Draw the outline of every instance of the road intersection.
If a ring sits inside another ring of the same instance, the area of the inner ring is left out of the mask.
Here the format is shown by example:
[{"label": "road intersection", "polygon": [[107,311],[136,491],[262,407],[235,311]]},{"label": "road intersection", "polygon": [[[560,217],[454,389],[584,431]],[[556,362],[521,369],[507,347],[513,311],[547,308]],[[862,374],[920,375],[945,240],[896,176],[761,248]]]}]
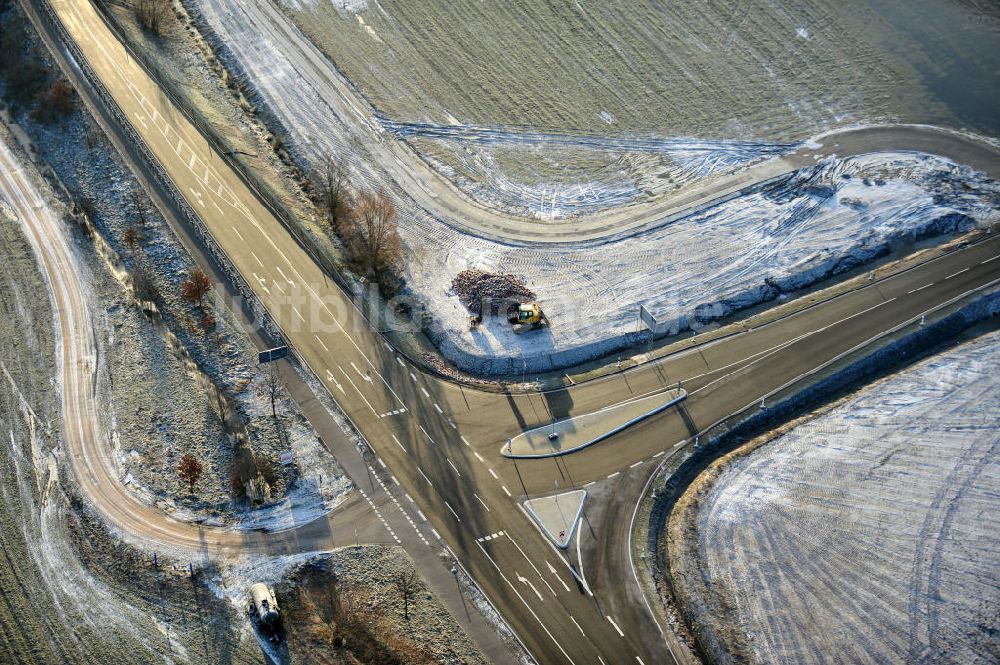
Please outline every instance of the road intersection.
[{"label": "road intersection", "polygon": [[[858,349],[995,285],[1000,277],[1000,240],[987,239],[767,324],[602,379],[539,393],[487,392],[429,375],[403,358],[323,272],[254,193],[122,47],[87,0],[51,0],[55,16],[149,156],[148,169],[159,169],[210,235],[222,257],[252,289],[305,368],[322,382],[374,454],[363,463],[379,482],[381,506],[366,495],[330,516],[330,529],[308,524],[292,533],[244,535],[177,522],[133,500],[117,482],[81,378],[79,357],[94,348],[84,335],[74,355],[65,356],[65,412],[81,423],[79,433],[67,439],[76,473],[95,506],[123,530],[166,547],[223,553],[322,549],[354,539],[346,533],[364,512],[397,502],[403,514],[427,518],[427,527],[412,527],[429,549],[438,539],[452,550],[540,663],[672,663],[668,634],[647,608],[644,594],[631,575],[628,532],[636,500],[654,468],[712,425],[825,368]],[[499,453],[502,442],[522,431],[670,387],[681,381],[689,396],[680,404],[601,443],[566,456],[534,460],[507,459]],[[520,500],[581,487],[591,492],[574,545],[565,551],[554,546],[525,513]],[[73,291],[65,256],[51,258],[59,293],[67,293],[64,339],[76,338],[81,321],[71,314],[87,307]]]}]

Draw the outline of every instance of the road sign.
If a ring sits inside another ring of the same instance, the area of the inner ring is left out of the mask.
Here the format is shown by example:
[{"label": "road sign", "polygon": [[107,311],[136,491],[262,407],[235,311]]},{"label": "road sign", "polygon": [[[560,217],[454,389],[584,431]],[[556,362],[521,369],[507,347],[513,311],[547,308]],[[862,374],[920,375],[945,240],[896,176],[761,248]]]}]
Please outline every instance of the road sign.
[{"label": "road sign", "polygon": [[650,312],[640,303],[639,310],[639,315],[640,319],[646,326],[649,330],[655,334],[657,331],[657,322]]},{"label": "road sign", "polygon": [[287,357],[289,354],[289,348],[286,346],[280,346],[260,352],[259,355],[259,363],[265,363],[278,360]]},{"label": "road sign", "polygon": [[279,458],[282,465],[287,466],[292,464],[294,460],[294,452],[291,450],[286,450],[279,453]]}]

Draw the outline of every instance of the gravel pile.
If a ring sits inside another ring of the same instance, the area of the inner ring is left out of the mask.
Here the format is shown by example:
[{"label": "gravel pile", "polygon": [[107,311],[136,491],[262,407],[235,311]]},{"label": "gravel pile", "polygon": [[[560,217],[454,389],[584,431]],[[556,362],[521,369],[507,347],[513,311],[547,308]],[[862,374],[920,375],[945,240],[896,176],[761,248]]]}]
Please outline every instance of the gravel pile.
[{"label": "gravel pile", "polygon": [[491,273],[479,270],[471,269],[462,271],[453,279],[452,286],[453,291],[470,311],[476,314],[480,313],[482,301],[487,298],[495,301],[510,300],[525,302],[533,300],[536,296],[525,284],[525,279],[514,275]]}]

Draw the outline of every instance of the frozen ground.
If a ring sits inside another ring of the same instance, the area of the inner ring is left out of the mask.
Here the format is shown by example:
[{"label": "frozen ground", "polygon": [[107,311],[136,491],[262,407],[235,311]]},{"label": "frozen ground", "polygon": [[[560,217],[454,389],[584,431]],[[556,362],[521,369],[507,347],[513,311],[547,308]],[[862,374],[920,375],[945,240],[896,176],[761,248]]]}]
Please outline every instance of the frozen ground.
[{"label": "frozen ground", "polygon": [[[819,163],[789,181],[670,224],[652,224],[642,235],[600,243],[538,247],[497,243],[457,231],[446,216],[459,213],[427,203],[441,193],[419,175],[411,182],[398,181],[400,156],[386,147],[385,129],[369,127],[365,115],[337,83],[320,82],[272,21],[263,24],[259,0],[235,7],[213,0],[188,0],[209,29],[220,38],[222,58],[236,71],[243,72],[264,108],[287,133],[287,144],[304,164],[318,165],[325,156],[336,155],[349,165],[355,185],[386,188],[395,195],[404,242],[410,253],[406,264],[408,289],[432,311],[435,321],[430,333],[446,357],[472,372],[513,374],[570,365],[628,346],[637,327],[639,304],[645,305],[661,322],[661,332],[680,331],[805,285],[883,253],[889,244],[992,222],[997,216],[997,185],[948,162],[906,153]],[[543,154],[563,176],[574,173],[573,159],[562,160],[562,153],[580,154],[582,139],[554,120],[549,128],[516,132],[491,128],[480,118],[465,116],[459,119],[416,118],[380,120],[396,134],[425,142],[459,141],[471,160],[484,144],[497,152],[474,168],[491,168],[496,161],[519,162],[523,149]],[[523,275],[553,321],[549,330],[514,337],[503,322],[489,321],[475,335],[467,330],[467,314],[448,289],[454,275],[469,267]],[[725,154],[740,153],[743,160],[774,149],[765,142],[678,142],[636,135],[588,135],[585,140],[605,148],[619,140],[622,160],[661,159],[655,151],[673,150],[697,175],[705,161],[723,164]],[[370,27],[376,19],[403,26],[383,4],[297,3],[294,9],[315,17],[315,24],[302,26],[307,33],[352,34],[359,17]],[[590,196],[589,185],[544,176],[531,196],[550,203],[553,186],[573,198]],[[353,49],[371,34],[364,28],[355,38],[338,40],[337,48]],[[441,29],[418,20],[409,25],[414,30]],[[344,32],[335,32],[324,22],[343,21]],[[388,46],[374,59],[399,57]],[[613,189],[623,193],[632,186],[620,178]],[[612,169],[607,160],[594,159],[595,169]],[[445,216],[439,219],[428,213],[427,204]],[[631,196],[613,194],[616,206]],[[378,85],[409,85],[392,79]],[[531,135],[528,149],[518,140]],[[851,72],[851,87],[862,76]],[[745,132],[733,130],[727,136],[743,136]]]},{"label": "frozen ground", "polygon": [[[66,476],[55,357],[59,340],[53,336],[53,320],[47,289],[21,227],[0,193],[0,550],[0,649],[2,662],[47,664],[220,662],[257,663],[264,662],[254,641],[241,638],[241,618],[187,575],[187,566],[174,568],[162,557],[160,569],[153,568],[148,554],[120,544],[74,495],[74,480]],[[0,124],[0,149],[7,158],[7,130]],[[48,201],[35,199],[43,209]]]},{"label": "frozen ground", "polygon": [[[135,181],[90,118],[78,110],[57,124],[41,125],[25,114],[18,118],[53,169],[88,214],[96,229],[95,237],[82,243],[78,268],[97,308],[94,321],[101,344],[102,377],[98,387],[106,407],[105,418],[121,480],[145,501],[183,518],[250,529],[280,529],[324,515],[341,502],[352,486],[289,397],[283,393],[278,400],[278,419],[273,418],[260,393],[264,378],[256,365],[256,347],[224,303],[211,303],[208,308],[217,320],[214,329],[206,334],[195,322],[199,314],[179,297],[179,284],[196,267],[164,220],[151,205]],[[232,472],[237,450],[232,428],[224,426],[219,414],[225,410],[251,445],[262,467],[275,470],[276,478],[264,507],[255,511],[233,497]],[[142,255],[152,261],[160,296],[160,318],[145,316],[125,287],[127,272]],[[176,472],[179,459],[192,453],[205,467],[193,493],[182,487]],[[132,224],[142,236],[135,250],[123,242],[124,233]],[[282,468],[278,457],[284,450],[292,450],[296,464]]]},{"label": "frozen ground", "polygon": [[671,517],[671,571],[695,623],[707,622],[721,637],[719,662],[739,661],[741,655],[760,663],[995,663],[1000,650],[996,628],[1000,613],[1000,528],[997,500],[1000,484],[1000,333],[992,332],[864,389],[823,414],[728,464],[679,517]]},{"label": "frozen ground", "polygon": [[[227,599],[237,608],[245,607],[247,590],[252,583],[263,582],[275,588],[278,603],[286,617],[288,662],[350,663],[355,661],[337,656],[343,651],[331,648],[333,635],[347,637],[346,650],[359,657],[352,635],[367,633],[364,637],[390,646],[400,637],[430,656],[427,662],[450,665],[487,663],[486,659],[464,631],[458,617],[451,615],[419,577],[408,605],[409,620],[404,617],[403,601],[396,587],[397,579],[414,570],[412,560],[400,548],[381,546],[349,546],[330,551],[264,558],[247,557],[220,571],[210,583],[219,597]],[[342,618],[346,624],[366,623],[370,625],[338,625],[336,620]]]},{"label": "frozen ground", "polygon": [[[465,191],[488,204],[528,214],[578,214],[670,189],[685,178],[670,151],[641,154],[626,145],[633,136],[794,141],[831,127],[882,120],[943,124],[997,135],[997,72],[1000,65],[1000,13],[994,3],[959,0],[875,0],[780,2],[753,0],[737,3],[623,1],[540,3],[523,0],[484,4],[475,0],[344,2],[276,0],[380,114],[387,128],[421,139],[411,144]],[[538,133],[567,133],[576,149],[553,159],[547,150],[534,150]],[[506,150],[481,140],[483,131],[505,137]]]},{"label": "frozen ground", "polygon": [[[886,252],[889,247],[923,237],[963,230],[1000,219],[1000,185],[942,159],[910,154],[881,154],[859,158],[823,161],[787,181],[633,237],[584,247],[513,247],[467,236],[433,254],[425,251],[411,266],[410,286],[427,300],[440,326],[435,338],[444,354],[460,365],[484,371],[516,372],[573,364],[626,346],[637,328],[640,303],[655,316],[661,332],[675,334],[842,272]],[[465,268],[522,274],[550,317],[550,329],[515,336],[503,319],[489,320],[475,332],[467,331],[467,312],[448,290],[452,276]]]}]

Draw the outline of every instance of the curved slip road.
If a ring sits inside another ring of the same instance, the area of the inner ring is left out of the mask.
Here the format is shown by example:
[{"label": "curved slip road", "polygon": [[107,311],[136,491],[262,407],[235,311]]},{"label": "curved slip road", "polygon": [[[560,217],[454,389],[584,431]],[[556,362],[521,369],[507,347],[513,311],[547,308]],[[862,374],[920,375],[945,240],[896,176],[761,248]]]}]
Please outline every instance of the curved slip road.
[{"label": "curved slip road", "polygon": [[[406,364],[339,291],[138,65],[134,64],[86,0],[53,1],[58,19],[115,104],[153,158],[138,169],[161,169],[282,329],[298,357],[323,383],[378,455],[371,467],[393,495],[412,502],[463,563],[541,663],[671,662],[669,636],[646,609],[643,593],[630,575],[626,531],[636,498],[653,467],[699,431],[887,334],[994,285],[1000,277],[1000,242],[991,238],[837,297],[772,323],[670,356],[627,373],[542,394],[497,395],[438,380]],[[565,458],[521,461],[500,458],[499,443],[515,432],[668,386],[681,379],[690,395],[681,409],[668,411],[608,441]],[[517,499],[582,485],[594,496],[577,549],[558,552],[521,512]],[[139,521],[107,504],[123,500],[104,485],[118,485],[110,466],[99,461],[80,468],[96,504],[138,537],[170,547],[201,546],[201,537],[153,510]],[[257,535],[249,546],[265,551],[312,546],[311,524],[290,533]],[[84,436],[73,445],[92,450],[81,459],[99,457],[105,438]],[[80,71],[68,64],[66,72],[85,88]],[[72,386],[84,396],[88,388],[82,379]],[[220,550],[244,546],[226,541]]]},{"label": "curved slip road", "polygon": [[246,0],[237,4],[227,0],[196,0],[203,19],[216,31],[247,73],[252,85],[298,145],[316,160],[331,154],[350,154],[357,143],[363,146],[365,163],[356,167],[369,186],[390,188],[435,223],[443,223],[458,231],[508,244],[539,243],[581,244],[636,234],[690,214],[691,210],[735,196],[745,189],[815,163],[816,158],[835,154],[842,157],[884,151],[915,151],[936,154],[982,170],[995,179],[1000,178],[996,147],[959,134],[927,126],[899,125],[843,130],[818,139],[822,147],[804,146],[793,153],[686,188],[681,193],[579,217],[548,221],[500,212],[477,203],[430,166],[405,141],[397,140],[383,128],[373,107],[314,44],[310,42],[272,0]]}]

